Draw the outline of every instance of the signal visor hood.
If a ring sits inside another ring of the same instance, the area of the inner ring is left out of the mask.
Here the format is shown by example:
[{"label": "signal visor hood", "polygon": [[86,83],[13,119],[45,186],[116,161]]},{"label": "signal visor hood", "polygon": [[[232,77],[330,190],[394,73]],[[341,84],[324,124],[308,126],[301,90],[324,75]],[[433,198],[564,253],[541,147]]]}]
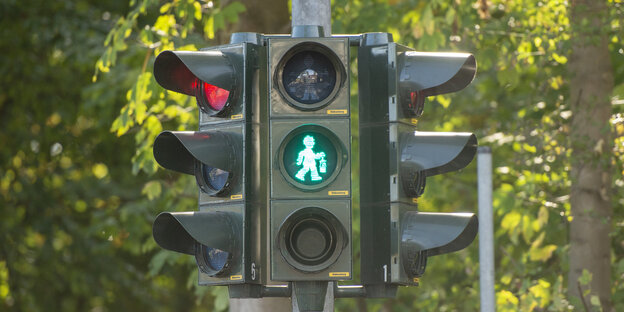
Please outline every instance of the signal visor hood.
[{"label": "signal visor hood", "polygon": [[212,211],[210,212],[164,212],[158,215],[153,224],[153,236],[158,245],[165,249],[188,254],[195,255],[195,250],[196,242],[209,247],[219,249],[230,253],[236,251],[240,246],[241,239],[240,234],[242,230],[240,228],[242,221],[237,219],[236,214],[218,211]]},{"label": "signal visor hood", "polygon": [[458,251],[468,246],[474,239],[478,231],[478,219],[476,215],[472,213],[428,213],[412,211],[407,211],[402,219],[401,240],[402,249],[408,251],[404,254],[414,254],[420,251],[426,251],[426,256],[433,256]]},{"label": "signal visor hood", "polygon": [[237,134],[217,131],[205,131],[201,132],[181,131],[164,131],[158,135],[154,143],[153,149],[154,157],[159,164],[165,168],[187,174],[194,175],[195,162],[196,160],[211,167],[218,168],[230,172],[235,171],[239,162],[236,156],[237,152],[235,143],[242,140],[231,138]]},{"label": "signal visor hood", "polygon": [[154,76],[156,80],[163,88],[188,95],[195,96],[195,84],[196,78],[202,81],[229,91],[233,90],[236,85],[236,80],[235,69],[225,54],[220,51],[172,51],[168,50],[160,53],[156,58],[154,65]]},{"label": "signal visor hood", "polygon": [[404,134],[400,139],[401,151],[401,169],[416,171],[424,171],[426,176],[430,176],[462,169],[470,163],[476,154],[477,144],[477,140],[475,135],[471,133],[451,132],[426,132],[416,131]]},{"label": "signal visor hood", "polygon": [[464,53],[438,53],[426,52],[408,51],[398,56],[398,67],[400,71],[399,83],[401,89],[410,92],[418,91],[423,93],[424,97],[459,91],[471,83],[476,73],[476,60],[472,54]]}]

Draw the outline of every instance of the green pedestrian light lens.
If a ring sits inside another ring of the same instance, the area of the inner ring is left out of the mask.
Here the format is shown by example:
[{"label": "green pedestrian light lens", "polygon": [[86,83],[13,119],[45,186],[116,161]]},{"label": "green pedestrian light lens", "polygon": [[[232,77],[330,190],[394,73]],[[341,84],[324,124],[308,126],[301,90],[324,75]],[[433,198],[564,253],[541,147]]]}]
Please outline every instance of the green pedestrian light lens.
[{"label": "green pedestrian light lens", "polygon": [[[323,180],[319,173],[326,173],[327,169],[327,162],[325,158],[326,154],[325,152],[317,148],[318,153],[313,150],[316,143],[313,135],[304,135],[303,142],[305,148],[300,150],[297,157],[296,165],[303,166],[294,177],[298,180],[304,182],[306,181],[306,176],[309,172],[310,180],[314,182]],[[317,164],[317,159],[318,161],[318,167]]]},{"label": "green pedestrian light lens", "polygon": [[336,147],[328,137],[320,132],[312,131],[304,131],[292,136],[285,146],[283,156],[283,162],[284,168],[289,176],[295,181],[307,185],[316,185],[324,182],[331,177],[336,168],[338,159]]}]

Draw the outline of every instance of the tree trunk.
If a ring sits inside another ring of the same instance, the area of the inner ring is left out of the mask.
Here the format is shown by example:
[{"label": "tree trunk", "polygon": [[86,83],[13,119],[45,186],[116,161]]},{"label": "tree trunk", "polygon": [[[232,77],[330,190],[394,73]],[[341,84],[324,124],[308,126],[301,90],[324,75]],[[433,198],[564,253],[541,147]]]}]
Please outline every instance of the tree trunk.
[{"label": "tree trunk", "polygon": [[246,11],[239,16],[239,22],[233,26],[233,32],[250,32],[265,33],[269,34],[274,33],[290,33],[290,13],[288,7],[288,1],[284,0],[265,0],[261,1],[255,0],[238,0],[246,7]]},{"label": "tree trunk", "polygon": [[[608,8],[605,0],[571,0],[570,17],[572,50],[568,65],[571,76],[570,87],[570,98],[573,117],[570,131],[571,135],[572,158],[571,215],[568,284],[568,291],[573,303],[584,305],[584,309],[595,310],[591,303],[591,296],[597,296],[604,311],[612,311],[611,290],[610,234],[612,219],[611,190],[612,192],[611,175],[613,154],[609,120],[611,116],[611,105],[610,100],[614,83],[613,72],[608,49]],[[585,269],[593,275],[590,283],[582,283],[579,279]]]},{"label": "tree trunk", "polygon": [[284,0],[265,0],[261,1],[255,0],[225,0],[220,4],[224,7],[234,1],[240,2],[245,6],[246,10],[239,14],[237,23],[228,25],[227,29],[217,33],[217,41],[223,44],[229,43],[231,33],[240,32],[253,32],[265,34],[286,34],[290,33],[291,26],[290,21],[290,13],[288,7],[288,1]]}]

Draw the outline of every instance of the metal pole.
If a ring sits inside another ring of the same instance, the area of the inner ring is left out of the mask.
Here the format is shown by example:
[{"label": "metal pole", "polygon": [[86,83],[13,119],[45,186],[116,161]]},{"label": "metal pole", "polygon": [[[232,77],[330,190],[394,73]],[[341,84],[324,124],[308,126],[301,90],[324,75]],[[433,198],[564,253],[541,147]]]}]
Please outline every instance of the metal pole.
[{"label": "metal pole", "polygon": [[494,243],[493,220],[492,195],[492,154],[490,146],[478,147],[477,163],[478,177],[478,208],[479,230],[479,248],[480,288],[481,312],[490,312],[495,311],[494,274]]},{"label": "metal pole", "polygon": [[330,0],[292,0],[292,27],[304,25],[310,25],[321,26],[323,27],[325,36],[331,36],[331,9]]}]

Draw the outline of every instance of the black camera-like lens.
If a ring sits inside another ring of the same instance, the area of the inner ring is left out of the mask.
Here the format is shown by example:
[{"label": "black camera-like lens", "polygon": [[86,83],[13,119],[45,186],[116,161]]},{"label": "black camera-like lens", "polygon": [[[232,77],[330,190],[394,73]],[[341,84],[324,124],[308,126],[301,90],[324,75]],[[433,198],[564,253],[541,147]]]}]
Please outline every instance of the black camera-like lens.
[{"label": "black camera-like lens", "polygon": [[197,183],[201,190],[205,193],[211,195],[216,195],[223,191],[227,188],[229,184],[230,172],[214,167],[209,166],[197,161],[196,164],[195,174]]},{"label": "black camera-like lens", "polygon": [[331,252],[335,247],[335,235],[324,220],[319,220],[311,218],[300,221],[291,229],[290,235],[287,247],[297,261],[309,265],[315,265],[321,263],[331,256]]},{"label": "black camera-like lens", "polygon": [[204,165],[203,168],[203,174],[206,182],[212,190],[218,191],[224,188],[227,182],[229,176],[229,172],[218,168],[209,167]]},{"label": "black camera-like lens", "polygon": [[317,272],[326,268],[336,262],[343,250],[348,244],[348,239],[346,230],[334,214],[324,209],[316,207],[306,207],[298,210],[290,214],[284,221],[280,227],[277,238],[277,242],[282,256],[293,268],[303,272]]},{"label": "black camera-like lens", "polygon": [[337,81],[336,70],[330,59],[325,55],[319,52],[315,51],[304,50],[293,55],[285,64],[283,69],[282,78],[283,88],[290,97],[296,101],[303,104],[314,104],[325,100],[332,92],[336,86]]},{"label": "black camera-like lens", "polygon": [[214,248],[203,245],[199,243],[196,243],[196,249],[195,253],[196,261],[199,267],[202,272],[211,276],[220,276],[225,275],[228,271],[230,265],[231,255],[229,252]]}]

